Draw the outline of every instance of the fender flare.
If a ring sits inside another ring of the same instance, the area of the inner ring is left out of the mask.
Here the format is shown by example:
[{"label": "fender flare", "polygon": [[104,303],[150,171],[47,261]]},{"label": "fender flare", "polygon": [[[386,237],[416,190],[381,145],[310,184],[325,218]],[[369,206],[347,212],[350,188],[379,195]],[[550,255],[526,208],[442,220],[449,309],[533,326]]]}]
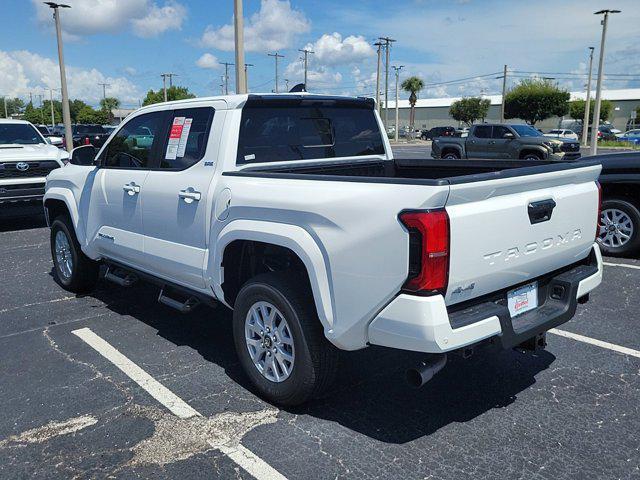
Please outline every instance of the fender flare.
[{"label": "fender flare", "polygon": [[535,145],[530,145],[526,146],[522,146],[518,152],[519,158],[523,158],[524,152],[530,151],[532,152],[536,152],[541,154],[543,160],[548,158],[549,156],[549,151],[546,149],[542,147]]},{"label": "fender flare", "polygon": [[[84,225],[81,224],[77,204],[72,192],[64,188],[52,187],[47,189],[43,199],[43,203],[46,207],[46,202],[49,200],[58,200],[63,202],[66,206],[71,218],[79,243],[82,245],[86,243],[86,235]],[[50,222],[53,219],[49,219]]]},{"label": "fender flare", "polygon": [[210,281],[216,296],[224,302],[224,294],[221,287],[223,280],[223,271],[221,264],[226,247],[232,242],[238,240],[257,241],[281,246],[290,249],[301,259],[307,270],[318,315],[326,333],[330,333],[334,323],[334,312],[327,264],[321,248],[308,231],[296,225],[275,223],[256,220],[235,220],[224,227],[216,239],[213,261],[209,263]]}]

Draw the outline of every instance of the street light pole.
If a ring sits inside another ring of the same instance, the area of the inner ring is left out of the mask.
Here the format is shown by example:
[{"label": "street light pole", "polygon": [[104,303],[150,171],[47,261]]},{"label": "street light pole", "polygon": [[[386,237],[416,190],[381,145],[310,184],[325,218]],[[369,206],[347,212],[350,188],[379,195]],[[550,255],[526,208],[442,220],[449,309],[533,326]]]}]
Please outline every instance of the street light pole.
[{"label": "street light pole", "polygon": [[50,96],[51,116],[51,125],[53,129],[55,126],[55,118],[53,102],[53,90],[54,89],[50,88]]},{"label": "street light pole", "polygon": [[600,15],[603,13],[604,17],[601,23],[603,27],[601,40],[599,61],[597,87],[596,85],[596,96],[594,112],[592,126],[591,139],[590,154],[594,156],[597,152],[597,138],[601,105],[601,94],[602,82],[604,74],[604,55],[606,34],[609,14],[620,13],[620,10],[601,10],[593,14]]},{"label": "street light pole", "polygon": [[405,67],[402,65],[400,66],[395,66],[391,67],[395,70],[395,142],[398,142],[399,138],[399,77],[400,71]]},{"label": "street light pole", "polygon": [[585,114],[584,114],[582,134],[582,143],[585,148],[588,144],[588,129],[590,109],[591,79],[592,81],[592,67],[593,61],[594,47],[589,47],[590,52],[588,80],[587,82],[586,93]]},{"label": "street light pole", "polygon": [[59,12],[59,8],[72,8],[68,5],[51,2],[43,2],[53,10],[53,16],[55,23],[58,51],[59,65],[61,80],[61,91],[62,103],[63,121],[65,129],[65,139],[66,147],[69,152],[73,149],[73,137],[71,125],[70,111],[65,68],[63,50],[63,44]]},{"label": "street light pole", "polygon": [[244,51],[243,18],[243,4],[242,0],[234,0],[234,15],[235,37],[235,55],[236,77],[236,93],[238,94],[247,93],[246,69]]},{"label": "street light pole", "polygon": [[274,57],[275,61],[275,93],[279,93],[279,82],[278,63],[278,59],[280,58],[284,58],[284,55],[280,55],[277,51],[273,54],[268,53],[268,56]]}]

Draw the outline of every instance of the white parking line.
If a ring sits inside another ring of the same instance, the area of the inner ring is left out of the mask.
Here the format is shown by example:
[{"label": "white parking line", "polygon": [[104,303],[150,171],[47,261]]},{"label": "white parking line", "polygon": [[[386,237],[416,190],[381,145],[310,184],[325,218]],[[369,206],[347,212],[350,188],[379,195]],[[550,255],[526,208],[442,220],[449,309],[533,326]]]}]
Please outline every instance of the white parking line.
[{"label": "white parking line", "polygon": [[[179,418],[189,418],[202,415],[167,388],[152,377],[145,371],[88,328],[82,328],[71,332],[80,338],[113,364]],[[239,444],[235,446],[216,446],[218,449],[254,477],[260,480],[287,480],[284,476],[247,448]]]},{"label": "white parking line", "polygon": [[640,358],[640,351],[596,339],[567,331],[556,329],[551,329],[549,332],[560,336],[607,349],[620,353],[638,358]]},{"label": "white parking line", "polygon": [[619,267],[634,269],[640,270],[640,266],[627,264],[621,264],[608,262],[603,262],[604,266]]}]

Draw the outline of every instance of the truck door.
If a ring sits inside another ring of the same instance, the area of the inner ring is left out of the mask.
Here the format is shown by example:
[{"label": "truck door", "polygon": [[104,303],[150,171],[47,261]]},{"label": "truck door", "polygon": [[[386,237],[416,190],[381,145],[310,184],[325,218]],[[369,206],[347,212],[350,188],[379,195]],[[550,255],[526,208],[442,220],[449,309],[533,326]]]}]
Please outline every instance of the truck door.
[{"label": "truck door", "polygon": [[147,178],[143,198],[143,207],[145,246],[145,269],[153,274],[193,288],[204,288],[203,272],[207,245],[207,238],[212,212],[213,181],[221,130],[224,119],[224,101],[199,106],[166,111],[169,129],[165,131],[158,162]]},{"label": "truck door", "polygon": [[480,159],[493,158],[489,151],[490,143],[492,140],[491,136],[492,134],[492,127],[489,125],[479,125],[472,128],[469,135],[466,140],[465,144],[466,148],[467,158],[471,159],[473,158]]},{"label": "truck door", "polygon": [[114,136],[100,154],[100,166],[96,171],[91,190],[88,208],[81,213],[85,219],[87,227],[87,238],[102,256],[139,268],[143,255],[142,202],[141,198],[149,171],[157,153],[158,142],[152,138],[149,142],[141,143],[137,142],[137,134],[142,129],[153,133],[155,138],[162,127],[164,112],[152,112],[137,116],[127,121]]},{"label": "truck door", "polygon": [[489,150],[492,154],[491,158],[498,159],[507,159],[518,158],[511,146],[513,143],[514,138],[504,138],[505,134],[512,133],[510,129],[501,125],[493,126],[492,134],[492,138],[489,144]]}]

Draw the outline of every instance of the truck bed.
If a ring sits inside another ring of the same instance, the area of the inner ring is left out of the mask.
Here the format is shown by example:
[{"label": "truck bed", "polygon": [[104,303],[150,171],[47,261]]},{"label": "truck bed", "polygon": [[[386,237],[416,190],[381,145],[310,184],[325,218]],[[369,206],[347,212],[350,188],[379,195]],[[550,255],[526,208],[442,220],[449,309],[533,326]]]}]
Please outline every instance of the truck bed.
[{"label": "truck bed", "polygon": [[264,177],[269,178],[308,179],[331,181],[349,181],[379,183],[391,183],[433,185],[451,185],[518,176],[522,176],[569,170],[598,164],[598,161],[586,160],[563,163],[548,161],[498,160],[440,160],[418,159],[396,159],[392,161],[341,162],[306,163],[293,166],[289,165],[284,166],[280,165],[253,167],[234,172],[225,172],[224,175]]}]

